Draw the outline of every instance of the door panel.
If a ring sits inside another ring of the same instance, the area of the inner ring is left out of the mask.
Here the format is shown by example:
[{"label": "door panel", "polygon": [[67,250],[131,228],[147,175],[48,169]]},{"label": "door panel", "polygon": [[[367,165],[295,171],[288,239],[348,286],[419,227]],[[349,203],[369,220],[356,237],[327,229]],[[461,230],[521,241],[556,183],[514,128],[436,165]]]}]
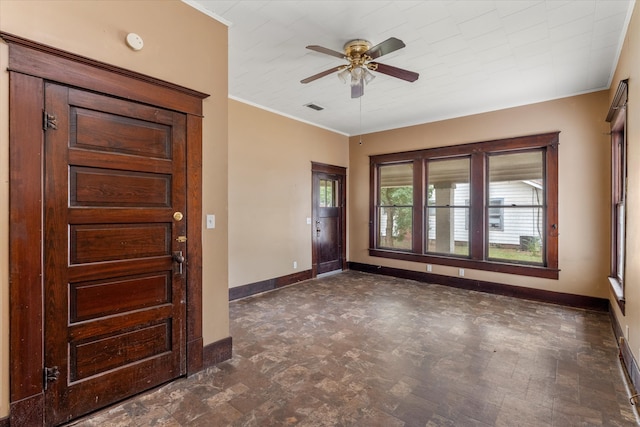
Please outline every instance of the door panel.
[{"label": "door panel", "polygon": [[321,208],[318,217],[320,233],[318,233],[318,273],[320,274],[324,272],[336,270],[342,268],[340,249],[340,221],[338,208]]},{"label": "door panel", "polygon": [[[72,134],[71,145],[80,148],[96,149],[100,151],[105,151],[161,158],[171,158],[170,138],[168,136],[170,129],[167,125],[118,116],[111,114],[93,111],[81,108],[72,108],[71,114],[72,120],[72,127],[76,127],[76,133]],[[114,136],[119,140],[126,140],[124,144],[114,143]],[[100,125],[104,122],[110,122],[110,127],[106,129]]]},{"label": "door panel", "polygon": [[186,119],[182,114],[47,83],[45,90],[45,111],[56,116],[58,129],[49,129],[45,134],[44,240],[45,244],[45,366],[58,368],[59,378],[47,383],[45,419],[47,425],[59,424],[185,374],[185,267],[174,261],[174,253],[181,251],[186,257],[186,243],[177,237],[186,235],[186,219],[174,220],[174,212],[186,213],[185,158]]},{"label": "door panel", "polygon": [[119,172],[102,168],[90,168],[70,167],[70,202],[72,206],[104,206],[169,207],[171,200],[171,175],[167,174],[163,175],[147,173]]},{"label": "door panel", "polygon": [[[162,323],[128,331],[120,331],[116,334],[103,339],[91,339],[86,342],[78,341],[72,342],[70,348],[71,370],[69,374],[71,382],[85,379],[90,377],[137,361],[145,358],[155,356],[171,350],[171,330],[167,320]],[[126,353],[121,350],[127,348]]]},{"label": "door panel", "polygon": [[106,225],[102,224],[92,225],[69,225],[70,251],[69,261],[71,265],[107,261],[168,255],[172,246],[170,224],[120,224]]},{"label": "door panel", "polygon": [[[158,305],[171,303],[171,276],[166,272],[158,275],[143,277],[120,277],[116,279],[110,279],[99,281],[79,282],[70,284],[70,319],[71,323],[79,322],[106,316],[122,312],[130,311]],[[125,300],[121,296],[126,292],[128,296]]]},{"label": "door panel", "polygon": [[342,269],[344,265],[344,244],[343,240],[344,232],[344,181],[345,177],[341,175],[325,173],[315,171],[313,175],[313,210],[315,227],[313,232],[314,256],[314,268],[316,275]]}]

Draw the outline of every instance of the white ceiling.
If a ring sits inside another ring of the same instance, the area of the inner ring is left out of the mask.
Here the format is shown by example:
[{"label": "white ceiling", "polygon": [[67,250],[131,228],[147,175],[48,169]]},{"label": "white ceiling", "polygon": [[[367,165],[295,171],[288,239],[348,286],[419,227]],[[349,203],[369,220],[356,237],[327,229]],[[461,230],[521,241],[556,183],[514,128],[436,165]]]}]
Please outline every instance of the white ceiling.
[{"label": "white ceiling", "polygon": [[[182,0],[229,25],[229,97],[247,103],[348,135],[353,135],[435,121],[575,95],[609,88],[635,0],[449,1],[237,1]],[[307,45],[318,45],[341,52],[344,44],[353,39],[365,39],[375,45],[391,37],[396,37],[406,42],[406,47],[378,58],[378,62],[420,73],[417,82],[411,83],[375,72],[376,77],[366,88],[363,98],[351,99],[349,86],[342,83],[335,73],[308,84],[301,84],[300,80],[346,62],[341,59],[306,49]],[[310,102],[324,107],[324,111],[315,111],[304,106]]]}]

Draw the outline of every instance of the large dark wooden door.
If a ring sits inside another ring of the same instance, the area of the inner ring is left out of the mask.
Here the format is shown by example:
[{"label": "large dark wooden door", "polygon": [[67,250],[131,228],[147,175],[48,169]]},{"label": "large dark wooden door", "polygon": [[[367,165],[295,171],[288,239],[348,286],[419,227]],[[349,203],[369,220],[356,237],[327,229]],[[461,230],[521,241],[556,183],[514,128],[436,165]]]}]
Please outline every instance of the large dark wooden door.
[{"label": "large dark wooden door", "polygon": [[44,188],[44,362],[49,378],[45,386],[45,424],[56,425],[185,374],[185,270],[186,246],[185,157],[186,117],[182,114],[54,84],[45,86],[45,120],[50,123],[45,133]]},{"label": "large dark wooden door", "polygon": [[344,269],[345,260],[345,249],[344,245],[345,231],[344,213],[345,209],[345,195],[344,174],[323,172],[315,170],[313,174],[313,265],[315,275]]}]

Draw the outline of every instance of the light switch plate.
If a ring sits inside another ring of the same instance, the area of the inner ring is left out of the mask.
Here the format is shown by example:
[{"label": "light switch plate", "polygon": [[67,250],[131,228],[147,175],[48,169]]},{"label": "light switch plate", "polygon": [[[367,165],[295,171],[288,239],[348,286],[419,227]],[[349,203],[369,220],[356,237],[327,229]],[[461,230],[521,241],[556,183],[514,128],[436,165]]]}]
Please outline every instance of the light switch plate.
[{"label": "light switch plate", "polygon": [[215,215],[213,214],[207,214],[206,217],[206,228],[209,229],[214,229],[215,227]]}]

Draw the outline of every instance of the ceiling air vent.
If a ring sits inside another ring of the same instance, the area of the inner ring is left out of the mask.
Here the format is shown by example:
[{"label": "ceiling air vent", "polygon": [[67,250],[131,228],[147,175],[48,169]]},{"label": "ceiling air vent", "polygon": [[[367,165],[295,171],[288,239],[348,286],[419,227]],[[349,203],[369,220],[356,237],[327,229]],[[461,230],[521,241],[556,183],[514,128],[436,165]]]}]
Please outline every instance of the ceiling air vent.
[{"label": "ceiling air vent", "polygon": [[303,105],[311,109],[318,111],[321,111],[325,108],[314,103],[310,103]]}]

